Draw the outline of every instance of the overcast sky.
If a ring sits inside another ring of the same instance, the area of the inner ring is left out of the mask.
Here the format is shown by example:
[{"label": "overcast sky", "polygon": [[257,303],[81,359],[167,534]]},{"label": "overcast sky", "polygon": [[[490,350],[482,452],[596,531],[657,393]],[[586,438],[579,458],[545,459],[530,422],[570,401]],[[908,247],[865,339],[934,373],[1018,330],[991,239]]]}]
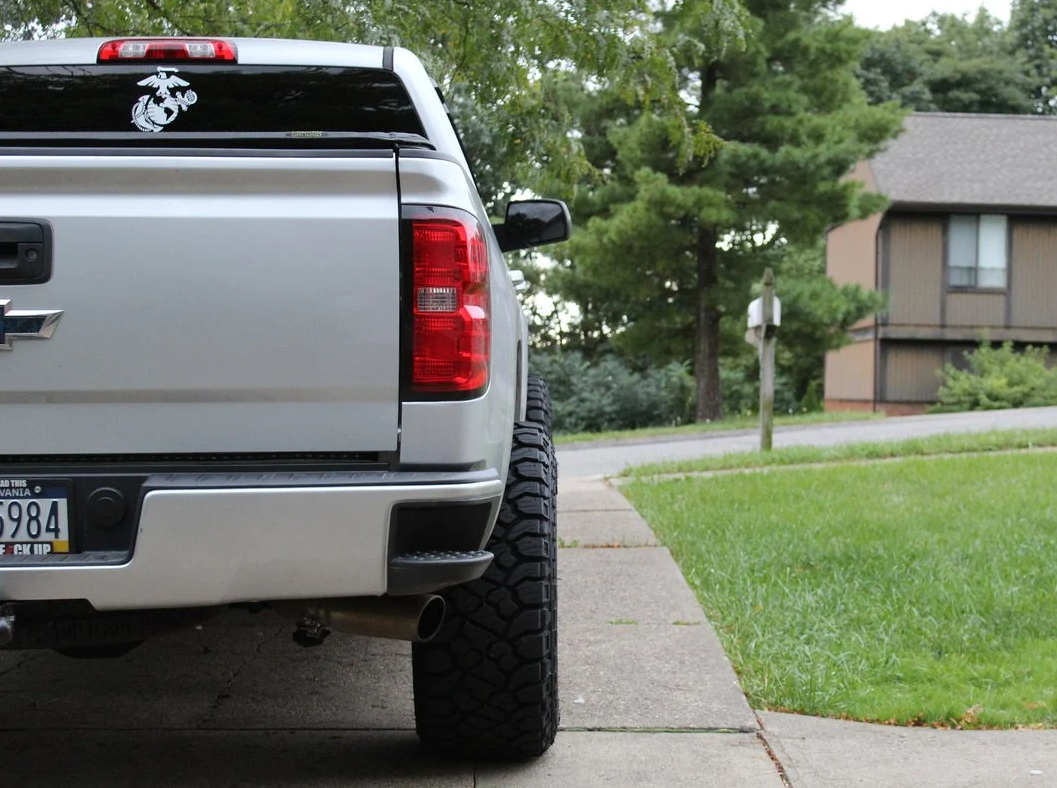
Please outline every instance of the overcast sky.
[{"label": "overcast sky", "polygon": [[985,5],[989,12],[1003,21],[1008,23],[1010,0],[950,0],[846,0],[845,10],[854,15],[861,26],[886,28],[901,23],[908,18],[916,20],[924,18],[932,11],[974,15],[981,5]]}]

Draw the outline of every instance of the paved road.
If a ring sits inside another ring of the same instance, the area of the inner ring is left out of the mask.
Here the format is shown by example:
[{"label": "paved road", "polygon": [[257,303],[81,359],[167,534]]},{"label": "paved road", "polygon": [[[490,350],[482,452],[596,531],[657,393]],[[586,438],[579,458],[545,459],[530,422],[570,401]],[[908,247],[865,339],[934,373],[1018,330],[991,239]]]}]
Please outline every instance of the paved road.
[{"label": "paved road", "polygon": [[[1057,407],[889,418],[880,421],[852,422],[776,429],[774,447],[814,445],[823,446],[857,442],[890,441],[946,433],[987,431],[997,429],[1057,427]],[[712,433],[702,437],[682,437],[650,442],[620,443],[614,442],[572,445],[559,450],[558,457],[563,478],[570,478],[617,474],[627,466],[659,461],[685,459],[736,452],[752,451],[758,448],[758,433],[750,432]]]}]

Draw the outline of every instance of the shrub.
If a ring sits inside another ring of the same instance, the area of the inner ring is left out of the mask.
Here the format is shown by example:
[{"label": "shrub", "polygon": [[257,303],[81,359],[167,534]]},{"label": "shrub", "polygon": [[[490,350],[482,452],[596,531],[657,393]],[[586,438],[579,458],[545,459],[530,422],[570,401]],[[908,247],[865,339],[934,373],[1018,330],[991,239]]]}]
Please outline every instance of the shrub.
[{"label": "shrub", "polygon": [[799,411],[802,413],[811,413],[822,412],[824,408],[823,394],[819,391],[822,387],[822,381],[818,379],[812,379],[808,385],[804,396],[799,404]]},{"label": "shrub", "polygon": [[[758,414],[759,408],[760,386],[758,364],[727,365],[721,368],[720,374],[723,391],[724,413],[727,418],[752,417]],[[775,393],[774,410],[775,414],[793,414],[805,411],[805,403],[797,401],[794,388],[790,380],[781,371],[777,371],[775,379]],[[821,410],[818,405],[814,410]]]},{"label": "shrub", "polygon": [[590,364],[577,352],[533,354],[529,364],[533,373],[547,378],[553,401],[553,416],[555,432],[593,432],[654,426],[678,425],[692,420],[694,413],[694,380],[684,365],[673,363],[664,367],[635,371],[616,357],[608,356]]},{"label": "shrub", "polygon": [[1057,371],[1047,367],[1048,352],[1046,348],[1029,346],[1021,352],[1016,351],[1011,341],[994,347],[985,339],[976,350],[967,355],[969,369],[961,370],[947,364],[941,372],[941,386],[938,393],[938,403],[931,412],[945,412],[1033,407],[1057,404]]},{"label": "shrub", "polygon": [[[694,378],[687,365],[671,363],[666,366],[635,370],[617,356],[609,355],[590,363],[578,352],[534,352],[530,359],[531,372],[546,378],[553,400],[553,416],[555,431],[561,433],[596,432],[656,426],[673,426],[693,422],[695,414],[696,395]],[[721,370],[725,415],[730,418],[755,416],[758,411],[759,395],[758,370],[752,365],[725,364]],[[820,408],[816,391],[798,402],[789,380],[779,372],[776,378],[775,413],[790,414]]]}]

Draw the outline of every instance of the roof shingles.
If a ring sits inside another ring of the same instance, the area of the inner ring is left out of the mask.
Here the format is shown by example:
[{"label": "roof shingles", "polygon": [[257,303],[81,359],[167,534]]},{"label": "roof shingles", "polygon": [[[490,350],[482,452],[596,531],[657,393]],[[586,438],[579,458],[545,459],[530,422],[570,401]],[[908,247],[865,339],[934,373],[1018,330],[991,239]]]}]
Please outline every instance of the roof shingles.
[{"label": "roof shingles", "polygon": [[1057,208],[1057,117],[936,113],[915,113],[906,119],[904,132],[870,163],[878,188],[896,204],[1041,208]]}]

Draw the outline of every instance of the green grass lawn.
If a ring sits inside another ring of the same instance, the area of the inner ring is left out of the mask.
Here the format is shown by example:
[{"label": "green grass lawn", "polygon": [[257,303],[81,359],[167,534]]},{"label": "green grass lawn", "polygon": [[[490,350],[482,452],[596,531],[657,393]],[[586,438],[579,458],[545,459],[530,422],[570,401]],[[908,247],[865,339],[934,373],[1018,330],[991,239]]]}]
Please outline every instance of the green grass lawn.
[{"label": "green grass lawn", "polygon": [[694,459],[642,465],[626,469],[622,476],[651,476],[663,474],[705,472],[825,463],[878,460],[902,457],[1016,450],[1034,448],[1057,447],[1057,429],[1033,429],[938,435],[900,441],[852,444],[824,447],[787,447],[766,453],[756,452],[737,453]]},{"label": "green grass lawn", "polygon": [[[560,433],[555,436],[555,444],[563,444],[609,440],[646,439],[660,437],[748,429],[759,429],[759,417],[751,418],[732,418],[714,422],[689,424],[673,427],[653,427],[628,430],[587,433]],[[833,413],[813,413],[775,417],[775,426],[790,426],[884,419],[884,415],[865,412],[837,412]]]},{"label": "green grass lawn", "polygon": [[1057,715],[1057,454],[1013,454],[984,457],[954,457],[671,480],[632,479],[622,488],[672,552],[721,637],[753,707],[890,723],[976,727],[1055,726]]}]

